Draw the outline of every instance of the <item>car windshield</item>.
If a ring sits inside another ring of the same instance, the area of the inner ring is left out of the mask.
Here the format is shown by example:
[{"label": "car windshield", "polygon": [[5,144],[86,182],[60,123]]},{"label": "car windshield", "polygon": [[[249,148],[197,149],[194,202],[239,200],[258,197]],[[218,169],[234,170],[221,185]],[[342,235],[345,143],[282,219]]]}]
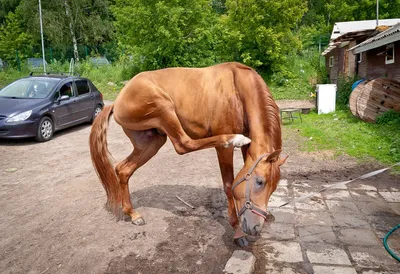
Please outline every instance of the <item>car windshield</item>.
[{"label": "car windshield", "polygon": [[14,82],[0,90],[0,97],[21,98],[27,98],[38,99],[47,97],[59,80],[55,79],[29,78],[21,79]]}]

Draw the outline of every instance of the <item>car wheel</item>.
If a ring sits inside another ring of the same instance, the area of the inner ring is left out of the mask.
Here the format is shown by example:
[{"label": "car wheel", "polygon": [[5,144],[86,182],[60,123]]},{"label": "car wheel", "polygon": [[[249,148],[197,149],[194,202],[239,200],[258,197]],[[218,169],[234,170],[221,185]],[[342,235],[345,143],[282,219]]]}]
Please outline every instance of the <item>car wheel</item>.
[{"label": "car wheel", "polygon": [[40,142],[44,142],[49,140],[51,139],[53,135],[54,129],[53,121],[48,117],[42,117],[39,123],[39,124],[36,137],[35,139]]},{"label": "car wheel", "polygon": [[92,117],[90,121],[93,122],[94,120],[102,110],[102,106],[101,105],[97,105],[93,113]]}]

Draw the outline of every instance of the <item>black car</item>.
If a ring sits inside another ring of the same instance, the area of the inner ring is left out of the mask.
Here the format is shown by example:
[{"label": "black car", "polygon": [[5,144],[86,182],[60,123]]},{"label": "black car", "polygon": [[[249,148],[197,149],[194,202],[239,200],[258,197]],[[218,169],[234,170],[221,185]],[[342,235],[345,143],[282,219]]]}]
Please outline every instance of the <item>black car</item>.
[{"label": "black car", "polygon": [[31,76],[17,80],[0,90],[0,138],[17,138],[34,137],[38,141],[49,141],[55,131],[76,125],[81,123],[93,121],[96,116],[100,113],[104,105],[102,95],[89,79],[75,76],[52,75],[49,74],[40,76]]}]

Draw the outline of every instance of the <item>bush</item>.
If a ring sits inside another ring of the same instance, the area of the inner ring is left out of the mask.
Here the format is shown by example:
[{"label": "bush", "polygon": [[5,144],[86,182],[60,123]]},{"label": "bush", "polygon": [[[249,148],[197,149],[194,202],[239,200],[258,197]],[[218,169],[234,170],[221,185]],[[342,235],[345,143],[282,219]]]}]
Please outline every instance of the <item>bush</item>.
[{"label": "bush", "polygon": [[338,81],[337,96],[337,104],[340,106],[347,106],[349,102],[349,100],[352,90],[352,86],[354,82],[358,80],[357,77],[340,77]]},{"label": "bush", "polygon": [[377,117],[376,122],[377,124],[381,124],[394,125],[400,126],[400,112],[397,112],[393,110],[388,110],[390,111],[387,111],[381,115]]}]

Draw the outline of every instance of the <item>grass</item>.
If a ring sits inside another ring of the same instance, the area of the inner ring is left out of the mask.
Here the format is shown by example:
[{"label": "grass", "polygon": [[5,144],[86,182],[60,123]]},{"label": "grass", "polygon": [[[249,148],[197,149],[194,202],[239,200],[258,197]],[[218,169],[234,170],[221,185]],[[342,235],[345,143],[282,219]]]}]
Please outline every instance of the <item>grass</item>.
[{"label": "grass", "polygon": [[367,161],[371,157],[385,164],[392,164],[400,162],[400,133],[399,126],[395,124],[372,124],[364,122],[354,117],[348,109],[338,109],[335,113],[319,115],[314,111],[307,115],[303,115],[303,123],[297,122],[283,125],[290,129],[298,129],[301,135],[307,137],[308,141],[304,142],[302,149],[306,151],[333,150],[337,155],[346,154],[357,158],[363,161]]}]

